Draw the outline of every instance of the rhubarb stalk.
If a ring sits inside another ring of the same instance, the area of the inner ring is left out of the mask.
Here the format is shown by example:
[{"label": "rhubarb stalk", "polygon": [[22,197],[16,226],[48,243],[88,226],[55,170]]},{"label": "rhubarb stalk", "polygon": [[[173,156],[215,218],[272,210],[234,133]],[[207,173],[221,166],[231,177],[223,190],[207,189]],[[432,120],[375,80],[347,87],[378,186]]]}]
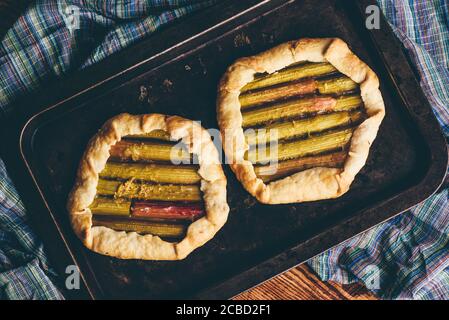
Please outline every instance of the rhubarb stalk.
[{"label": "rhubarb stalk", "polygon": [[277,133],[277,138],[278,140],[309,135],[309,134],[326,130],[338,127],[345,126],[357,123],[363,118],[363,113],[360,111],[356,112],[339,112],[327,114],[305,119],[273,124],[257,130],[245,130],[245,136],[249,145],[268,143],[275,135],[272,133]]},{"label": "rhubarb stalk", "polygon": [[269,89],[253,92],[245,93],[240,95],[239,99],[242,109],[262,103],[266,103],[277,100],[295,96],[313,93],[317,90],[317,83],[313,80],[305,80],[305,81],[289,83],[280,87],[268,88]]},{"label": "rhubarb stalk", "polygon": [[102,197],[97,197],[89,207],[93,215],[104,215],[123,216],[127,216],[130,214],[131,202],[127,200],[119,199],[121,200],[116,200],[108,198]]},{"label": "rhubarb stalk", "polygon": [[246,154],[246,158],[253,163],[261,163],[261,164],[278,161],[318,154],[329,151],[343,148],[350,141],[353,130],[351,129],[346,129],[346,130],[335,132],[313,137],[303,140],[298,140],[287,142],[282,142],[277,145],[259,148],[255,147],[250,149]]},{"label": "rhubarb stalk", "polygon": [[140,139],[154,139],[166,141],[170,141],[170,136],[167,131],[161,130],[154,130],[147,133],[134,135],[125,136],[125,138]]},{"label": "rhubarb stalk", "polygon": [[337,72],[337,70],[332,64],[326,63],[303,63],[296,65],[285,68],[273,74],[269,74],[257,77],[255,80],[249,83],[244,87],[242,88],[242,92],[261,88],[275,85],[292,81],[303,78],[320,76]]},{"label": "rhubarb stalk", "polygon": [[132,217],[155,219],[163,219],[186,220],[192,221],[196,220],[204,215],[205,213],[203,205],[199,203],[187,204],[189,203],[163,202],[150,202],[147,201],[143,202],[137,202],[133,204],[132,211]]},{"label": "rhubarb stalk", "polygon": [[186,162],[191,163],[191,155],[183,148],[176,145],[151,141],[140,142],[128,140],[122,140],[110,148],[110,156],[115,159],[139,161],[139,160],[150,161],[171,161],[175,163],[184,163]]},{"label": "rhubarb stalk", "polygon": [[347,154],[345,151],[318,156],[307,157],[282,161],[273,166],[268,165],[255,167],[256,175],[266,183],[276,180],[313,167],[323,167],[338,168],[342,167],[345,161]]},{"label": "rhubarb stalk", "polygon": [[270,106],[242,112],[243,121],[241,125],[245,128],[272,122],[281,119],[288,119],[305,116],[309,114],[318,113],[340,111],[350,111],[359,108],[364,103],[359,95],[351,95],[349,96],[342,96],[338,98],[326,97],[318,97],[288,101],[289,102],[278,103]]},{"label": "rhubarb stalk", "polygon": [[317,91],[321,94],[331,94],[333,95],[356,90],[358,88],[358,84],[351,79],[345,76],[341,77],[322,80],[315,80],[311,79],[298,82],[287,83],[280,86],[264,88],[260,90],[247,92],[240,94],[239,99],[242,110],[258,105],[297,96],[313,93]]},{"label": "rhubarb stalk", "polygon": [[175,224],[159,223],[141,220],[118,219],[105,217],[94,217],[93,222],[93,226],[101,226],[109,228],[117,231],[136,232],[140,234],[150,234],[161,237],[172,238],[182,238],[185,234],[187,227],[181,224]]},{"label": "rhubarb stalk", "polygon": [[159,183],[190,184],[195,184],[200,182],[201,178],[198,173],[198,168],[195,166],[168,165],[137,163],[122,163],[108,162],[103,170],[100,174],[100,177],[105,178],[111,178],[127,180],[132,178]]},{"label": "rhubarb stalk", "polygon": [[97,193],[101,195],[112,195],[116,198],[138,199],[147,200],[174,201],[198,201],[202,199],[199,185],[194,185],[152,184],[136,181],[133,178],[125,182],[100,179],[97,188]]}]

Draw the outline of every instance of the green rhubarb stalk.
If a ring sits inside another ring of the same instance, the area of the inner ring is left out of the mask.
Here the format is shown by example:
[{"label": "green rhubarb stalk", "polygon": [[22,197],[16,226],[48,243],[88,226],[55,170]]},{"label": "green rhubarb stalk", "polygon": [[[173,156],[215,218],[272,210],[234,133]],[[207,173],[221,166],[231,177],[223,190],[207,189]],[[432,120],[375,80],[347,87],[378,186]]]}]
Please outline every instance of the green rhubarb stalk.
[{"label": "green rhubarb stalk", "polygon": [[104,195],[111,195],[117,198],[137,199],[144,200],[175,201],[199,201],[202,199],[199,185],[195,185],[151,184],[136,181],[132,179],[125,182],[100,179],[97,188],[97,194]]},{"label": "green rhubarb stalk", "polygon": [[346,130],[324,134],[324,135],[313,137],[303,140],[298,140],[287,142],[282,142],[278,144],[260,148],[250,148],[246,155],[246,158],[253,163],[260,163],[262,164],[271,162],[271,163],[284,160],[318,154],[331,150],[342,149],[350,141],[353,130],[351,129],[346,129]]},{"label": "green rhubarb stalk", "polygon": [[139,160],[150,161],[170,161],[174,163],[183,163],[191,161],[192,155],[188,153],[185,149],[173,144],[161,143],[154,141],[148,141],[142,142],[127,140],[122,140],[110,148],[110,156],[115,159],[139,161]]},{"label": "green rhubarb stalk", "polygon": [[342,77],[334,78],[330,79],[317,81],[318,85],[318,90],[320,94],[340,94],[345,92],[352,91],[358,89],[359,85],[348,77],[344,76]]},{"label": "green rhubarb stalk", "polygon": [[117,231],[136,232],[140,234],[150,234],[161,237],[172,238],[182,238],[186,232],[187,226],[180,224],[175,224],[159,223],[141,220],[119,219],[103,218],[94,217],[93,222],[93,226],[101,226],[109,228]]},{"label": "green rhubarb stalk", "polygon": [[343,111],[345,112],[339,112],[321,115],[311,118],[290,121],[288,122],[272,124],[264,128],[254,130],[252,129],[245,130],[245,136],[249,145],[268,143],[268,142],[273,140],[273,136],[279,140],[308,135],[312,133],[318,132],[342,126],[345,126],[359,122],[363,117],[362,111],[352,112]]},{"label": "green rhubarb stalk", "polygon": [[147,133],[134,135],[130,135],[125,137],[125,138],[142,139],[154,139],[166,141],[170,141],[170,136],[167,131],[161,130],[154,130],[152,131]]},{"label": "green rhubarb stalk", "polygon": [[126,216],[130,215],[131,202],[126,200],[121,200],[123,199],[118,200],[100,197],[97,197],[89,207],[93,215],[105,215],[122,216]]},{"label": "green rhubarb stalk", "polygon": [[292,82],[281,85],[283,86],[270,87],[255,91],[246,92],[239,95],[239,99],[242,110],[258,105],[260,105],[279,100],[283,100],[287,98],[313,93],[317,91],[323,95],[335,95],[356,90],[359,85],[347,76],[341,76],[341,77],[322,80],[315,80],[311,79],[298,82]]},{"label": "green rhubarb stalk", "polygon": [[271,86],[292,81],[303,78],[321,76],[327,74],[336,72],[337,70],[332,64],[326,63],[309,63],[303,64],[303,63],[298,65],[285,68],[275,73],[265,75],[258,77],[253,81],[249,83],[242,88],[242,92]]},{"label": "green rhubarb stalk", "polygon": [[242,116],[243,120],[242,125],[244,128],[253,127],[258,125],[270,123],[282,119],[290,119],[298,117],[302,117],[310,114],[327,112],[346,111],[350,111],[358,108],[363,105],[363,101],[359,95],[350,95],[336,98],[328,97],[318,97],[288,101],[289,102],[278,103],[271,106],[256,109],[242,112]]},{"label": "green rhubarb stalk", "polygon": [[103,170],[100,174],[100,177],[105,178],[110,178],[126,180],[134,178],[140,180],[149,181],[159,183],[188,184],[195,184],[200,182],[201,178],[197,172],[198,168],[194,166],[168,165],[139,163],[122,163],[108,162]]}]

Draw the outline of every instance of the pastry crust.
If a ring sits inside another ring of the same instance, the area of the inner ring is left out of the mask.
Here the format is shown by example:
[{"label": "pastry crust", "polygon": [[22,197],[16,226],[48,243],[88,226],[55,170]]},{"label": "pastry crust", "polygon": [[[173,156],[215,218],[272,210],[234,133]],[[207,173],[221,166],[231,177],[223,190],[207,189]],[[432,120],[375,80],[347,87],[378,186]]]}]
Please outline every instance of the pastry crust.
[{"label": "pastry crust", "polygon": [[[222,170],[219,158],[219,154],[208,132],[197,123],[180,117],[157,114],[136,115],[120,114],[106,122],[100,130],[90,141],[80,162],[75,185],[69,196],[67,207],[69,212],[72,227],[85,246],[94,251],[103,254],[125,259],[166,260],[179,260],[184,258],[196,248],[201,246],[211,239],[227,220],[229,209],[226,199],[226,178]],[[165,130],[173,141],[182,139],[190,152],[198,155],[199,167],[198,173],[201,177],[201,188],[205,205],[206,215],[193,223],[188,227],[186,237],[178,243],[171,243],[152,235],[141,235],[135,232],[116,231],[109,228],[96,226],[92,228],[92,214],[89,207],[95,197],[100,173],[104,168],[109,157],[109,149],[124,136],[147,133],[155,130]]]},{"label": "pastry crust", "polygon": [[[374,140],[385,113],[384,103],[379,88],[379,81],[374,72],[351,51],[345,42],[337,38],[323,38],[321,39],[304,39],[287,42],[255,56],[242,58],[229,67],[222,78],[218,89],[217,114],[225,152],[231,164],[232,169],[247,191],[253,195],[262,203],[273,204],[302,202],[333,198],[338,197],[347,192],[356,175],[365,164],[369,151],[370,146]],[[348,156],[342,169],[326,168],[313,168],[294,174],[283,179],[266,184],[257,177],[252,163],[244,159],[244,155],[249,147],[246,143],[242,126],[242,115],[240,109],[239,95],[242,88],[254,79],[254,74],[264,72],[273,73],[293,63],[301,61],[320,62],[328,62],[335,66],[339,71],[360,84],[361,96],[364,103],[368,118],[355,129],[350,144]]]}]

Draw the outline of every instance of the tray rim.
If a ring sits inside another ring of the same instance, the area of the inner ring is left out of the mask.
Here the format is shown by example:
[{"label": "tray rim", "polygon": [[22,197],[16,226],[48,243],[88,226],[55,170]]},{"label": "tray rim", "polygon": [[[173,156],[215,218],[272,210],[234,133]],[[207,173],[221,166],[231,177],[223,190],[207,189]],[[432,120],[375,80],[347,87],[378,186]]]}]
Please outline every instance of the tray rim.
[{"label": "tray rim", "polygon": [[[90,87],[85,90],[76,94],[67,99],[65,99],[35,114],[27,120],[20,133],[20,154],[23,161],[40,195],[41,199],[44,203],[46,208],[49,212],[53,220],[55,215],[52,212],[52,210],[47,202],[46,197],[43,192],[33,172],[32,167],[27,161],[26,152],[24,149],[24,136],[26,132],[39,117],[66,103],[68,101],[75,97],[82,96],[85,92],[89,91],[95,87]],[[203,298],[212,296],[217,297],[218,291],[223,293],[223,283],[221,283],[216,286],[201,292],[196,296],[199,298]],[[429,176],[429,173],[432,168],[432,165],[427,171],[425,175],[421,181],[417,184],[403,191],[400,195],[412,192],[411,190],[418,188],[425,183]],[[235,281],[242,277],[247,277],[248,279],[247,273],[254,273],[254,269],[259,267],[259,265],[248,269],[240,274],[235,276],[230,279],[224,281],[224,283],[228,283],[231,281]],[[438,186],[434,185],[431,189],[435,189],[430,192],[424,193],[421,200],[415,204],[410,206],[413,206],[423,201],[432,195],[436,191],[443,181],[444,175],[441,181]],[[304,243],[286,250],[287,251],[291,251],[293,252],[299,250],[301,246],[313,239],[321,237],[323,233],[319,233],[314,237],[304,242]],[[377,223],[380,223],[397,215],[409,209],[409,207],[392,215],[386,215],[386,218]],[[271,258],[266,261],[261,263],[261,265],[266,263],[267,261],[271,261],[274,259],[283,259],[284,252]],[[119,74],[125,73],[137,66],[146,63],[150,60],[153,60],[153,57],[147,60],[129,68]],[[72,250],[66,242],[65,244],[66,248],[68,252],[76,262],[76,260],[74,256]],[[381,205],[383,206],[387,206],[399,196],[396,195]],[[160,56],[162,56],[167,52],[174,50],[177,46],[170,48],[159,54],[154,59]],[[283,5],[293,1],[278,1],[282,5],[276,6],[274,10],[276,10]],[[349,223],[357,217],[351,217],[342,222],[343,224]],[[88,292],[92,298],[96,298],[96,294],[92,292]],[[286,268],[282,268],[284,271],[283,272],[293,267],[301,262]],[[215,27],[203,31],[202,34],[206,34]],[[100,86],[105,82],[110,80],[109,78],[102,82],[97,85]],[[268,277],[270,278],[274,276],[280,272],[278,270],[276,273]],[[59,225],[55,220],[54,223],[59,230]],[[429,148],[429,152],[431,153],[436,150]],[[368,229],[364,229],[357,234],[364,232],[368,230]],[[394,75],[390,73],[390,77],[394,80]],[[373,210],[369,208],[360,212]],[[267,0],[260,3],[272,2],[269,0]],[[384,62],[384,66],[388,68],[388,64]],[[400,88],[397,88],[397,92],[401,93]],[[188,43],[192,40],[187,40],[183,43]],[[428,101],[426,107],[430,108]],[[405,100],[404,101],[404,105],[408,105]],[[376,226],[377,225],[372,225],[369,229]],[[60,231],[61,234],[64,239],[64,234]],[[86,286],[89,291],[89,287],[86,282]],[[372,42],[376,44],[375,38]],[[417,84],[419,90],[421,90],[420,86]],[[338,227],[338,225],[331,228],[332,229]],[[167,62],[173,61],[170,58]],[[363,0],[360,2],[369,2],[364,0]],[[84,276],[83,271],[80,275]],[[264,281],[269,280],[265,277]],[[150,68],[151,71],[156,68]],[[425,140],[427,144],[430,141]],[[257,282],[256,285],[262,282]],[[143,75],[146,72],[142,72]],[[403,99],[402,95],[400,99]],[[334,244],[335,246],[339,244]],[[86,281],[84,278],[83,281]],[[388,211],[392,211],[391,209]],[[447,166],[447,159],[446,163]],[[352,236],[355,237],[356,235]]]}]

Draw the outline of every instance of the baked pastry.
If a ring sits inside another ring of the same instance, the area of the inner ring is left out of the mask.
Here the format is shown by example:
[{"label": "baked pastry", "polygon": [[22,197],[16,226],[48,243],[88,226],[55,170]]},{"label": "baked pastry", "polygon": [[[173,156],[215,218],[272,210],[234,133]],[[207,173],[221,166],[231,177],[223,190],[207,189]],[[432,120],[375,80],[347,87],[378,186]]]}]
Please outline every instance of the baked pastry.
[{"label": "baked pastry", "polygon": [[338,197],[347,192],[356,175],[365,164],[369,151],[385,113],[384,103],[379,88],[379,81],[374,72],[351,51],[345,42],[337,38],[303,39],[282,44],[258,55],[239,59],[227,69],[219,84],[217,106],[218,119],[225,152],[232,169],[247,191],[263,203],[273,204],[311,201]]},{"label": "baked pastry", "polygon": [[226,180],[220,164],[218,152],[208,132],[195,122],[175,116],[168,116],[157,114],[137,115],[121,114],[106,122],[101,129],[90,141],[80,163],[75,185],[69,197],[67,206],[74,231],[87,248],[99,253],[125,259],[172,260],[183,259],[196,248],[209,241],[226,222],[229,210],[226,199]]}]

